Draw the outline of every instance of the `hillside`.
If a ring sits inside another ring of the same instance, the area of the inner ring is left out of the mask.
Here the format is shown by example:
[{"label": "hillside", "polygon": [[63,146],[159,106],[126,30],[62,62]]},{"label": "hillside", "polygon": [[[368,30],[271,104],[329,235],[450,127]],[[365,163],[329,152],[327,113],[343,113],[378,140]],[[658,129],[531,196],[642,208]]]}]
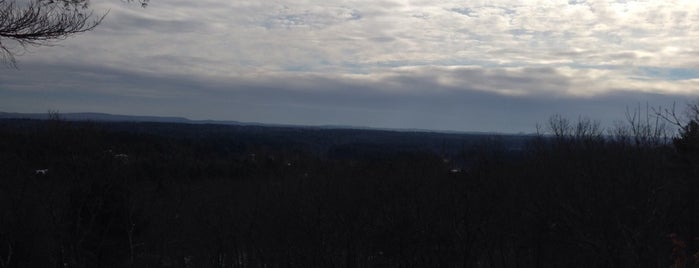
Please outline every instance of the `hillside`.
[{"label": "hillside", "polygon": [[489,267],[647,267],[666,267],[681,257],[678,252],[695,252],[697,245],[690,238],[696,232],[697,152],[690,149],[676,150],[670,143],[646,144],[593,136],[555,136],[551,137],[476,135],[397,131],[146,122],[113,122],[10,119],[0,120],[0,237],[0,257],[5,267],[47,267],[62,263],[75,267],[454,267],[483,265]]}]

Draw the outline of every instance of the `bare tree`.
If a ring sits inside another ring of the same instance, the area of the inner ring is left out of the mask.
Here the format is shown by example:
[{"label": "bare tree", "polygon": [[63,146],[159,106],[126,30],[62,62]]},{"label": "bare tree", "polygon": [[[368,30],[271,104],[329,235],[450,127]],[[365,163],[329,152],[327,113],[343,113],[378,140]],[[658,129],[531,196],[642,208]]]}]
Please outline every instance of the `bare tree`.
[{"label": "bare tree", "polygon": [[599,121],[596,121],[586,117],[579,117],[576,123],[558,114],[555,114],[549,118],[547,126],[548,132],[555,138],[559,140],[566,140],[570,141],[575,140],[601,140],[603,135],[603,130]]},{"label": "bare tree", "polygon": [[662,111],[661,107],[656,108],[650,107],[647,103],[644,111],[639,104],[636,108],[631,109],[627,106],[625,116],[627,117],[625,122],[618,121],[614,128],[610,129],[609,133],[616,141],[644,147],[651,146],[651,147],[666,144],[670,140],[671,134],[669,131],[668,123],[673,124],[656,111]]},{"label": "bare tree", "polygon": [[674,127],[678,127],[679,135],[683,135],[684,132],[689,132],[693,124],[699,124],[699,99],[692,102],[687,103],[684,112],[677,113],[676,106],[673,102],[672,108],[664,108],[653,109],[655,114],[660,118],[664,120]]},{"label": "bare tree", "polygon": [[[29,46],[46,46],[74,35],[94,29],[104,19],[105,15],[93,16],[93,12],[89,7],[89,0],[0,0],[0,61],[11,67],[16,67],[15,55],[24,51]],[[139,1],[144,8],[148,4],[148,0]]]}]

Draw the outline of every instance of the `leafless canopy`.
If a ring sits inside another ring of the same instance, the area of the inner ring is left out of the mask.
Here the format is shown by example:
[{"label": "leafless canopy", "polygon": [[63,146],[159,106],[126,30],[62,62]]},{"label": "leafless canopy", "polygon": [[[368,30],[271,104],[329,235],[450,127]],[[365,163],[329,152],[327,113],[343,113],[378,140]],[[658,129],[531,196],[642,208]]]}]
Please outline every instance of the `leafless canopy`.
[{"label": "leafless canopy", "polygon": [[16,66],[15,55],[23,51],[29,46],[49,45],[54,41],[62,40],[73,35],[91,30],[101,22],[104,16],[92,19],[92,11],[87,10],[87,2],[79,3],[75,1],[62,2],[35,0],[26,1],[6,0],[0,0],[0,56],[5,65]]},{"label": "leafless canopy", "polygon": [[[73,35],[92,30],[104,19],[105,15],[93,17],[93,12],[89,8],[89,0],[0,0],[0,61],[9,66],[16,66],[15,55],[24,51],[29,46],[44,46],[49,45],[53,42],[63,40]],[[148,0],[139,1],[144,8],[148,4]]]}]

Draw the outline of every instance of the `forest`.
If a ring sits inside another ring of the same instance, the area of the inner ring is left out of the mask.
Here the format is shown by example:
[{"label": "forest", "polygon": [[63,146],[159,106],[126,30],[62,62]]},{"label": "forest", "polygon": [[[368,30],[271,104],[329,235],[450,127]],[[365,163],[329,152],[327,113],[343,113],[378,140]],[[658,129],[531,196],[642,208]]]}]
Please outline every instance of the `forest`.
[{"label": "forest", "polygon": [[699,212],[699,125],[692,119],[663,127],[634,110],[627,114],[628,121],[609,130],[588,119],[571,120],[553,115],[538,135],[452,134],[368,130],[178,124],[172,123],[66,121],[56,114],[49,120],[0,119],[0,267],[699,267]]}]

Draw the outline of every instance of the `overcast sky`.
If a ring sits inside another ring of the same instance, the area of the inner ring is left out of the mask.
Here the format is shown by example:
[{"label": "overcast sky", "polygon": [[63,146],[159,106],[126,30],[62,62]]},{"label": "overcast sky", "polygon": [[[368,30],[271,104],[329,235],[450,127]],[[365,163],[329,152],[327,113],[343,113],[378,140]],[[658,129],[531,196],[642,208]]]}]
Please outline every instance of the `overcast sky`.
[{"label": "overcast sky", "polygon": [[63,112],[102,112],[119,114],[181,116],[191,118],[308,125],[338,125],[468,131],[529,132],[554,113],[573,118],[584,115],[608,125],[623,118],[627,107],[683,104],[699,97],[699,0],[667,0],[463,1],[333,0],[315,1],[268,0],[262,1],[223,0],[153,0],[147,8],[114,0],[92,0],[95,14],[109,13],[98,29],[46,47],[37,47],[18,57],[19,69],[0,69],[0,112],[44,112],[52,108]]}]

